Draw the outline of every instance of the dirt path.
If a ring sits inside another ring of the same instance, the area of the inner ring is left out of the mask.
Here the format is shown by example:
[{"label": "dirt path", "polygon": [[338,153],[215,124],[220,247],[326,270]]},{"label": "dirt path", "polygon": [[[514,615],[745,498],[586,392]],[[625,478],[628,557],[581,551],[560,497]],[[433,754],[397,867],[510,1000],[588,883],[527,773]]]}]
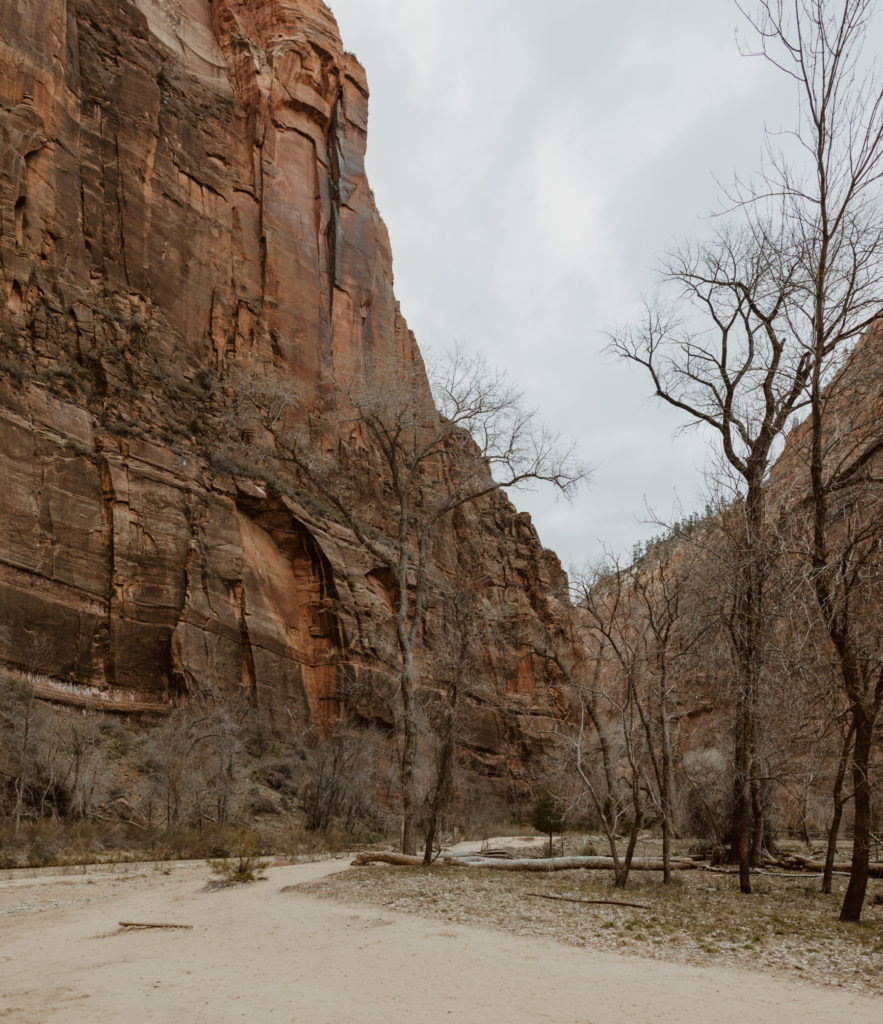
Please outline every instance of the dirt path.
[{"label": "dirt path", "polygon": [[[119,1024],[224,1024],[246,1020],[254,1024],[437,1024],[442,1021],[579,1024],[790,1024],[880,1024],[883,1001],[838,989],[804,986],[763,974],[724,968],[701,968],[599,953],[526,938],[281,892],[282,888],[347,868],[346,859],[271,869],[266,881],[213,893],[199,892],[208,875],[204,865],[175,865],[168,876],[147,867],[130,873],[22,878],[0,881],[0,1019],[22,1024]],[[191,930],[118,932],[120,920],[191,924]]]}]

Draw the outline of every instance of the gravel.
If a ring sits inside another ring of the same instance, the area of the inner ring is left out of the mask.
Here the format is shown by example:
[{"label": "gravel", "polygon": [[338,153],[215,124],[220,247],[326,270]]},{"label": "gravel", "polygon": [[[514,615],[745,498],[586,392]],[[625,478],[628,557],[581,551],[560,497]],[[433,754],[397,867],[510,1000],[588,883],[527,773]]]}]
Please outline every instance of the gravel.
[{"label": "gravel", "polygon": [[[757,876],[754,895],[740,896],[734,876],[698,871],[679,873],[669,887],[662,884],[659,873],[632,873],[626,891],[615,890],[606,872],[566,871],[551,875],[514,873],[457,867],[406,868],[376,865],[358,868],[295,888],[299,893],[346,902],[361,902],[458,923],[494,927],[521,935],[545,937],[574,946],[701,965],[728,965],[790,975],[813,984],[841,986],[871,994],[883,994],[883,907],[873,905],[873,896],[881,884],[870,887],[863,921],[858,925],[840,924],[837,919],[845,881],[839,879],[832,896],[822,896],[817,880]],[[531,893],[582,899],[620,899],[646,904],[648,910],[547,900]]]}]

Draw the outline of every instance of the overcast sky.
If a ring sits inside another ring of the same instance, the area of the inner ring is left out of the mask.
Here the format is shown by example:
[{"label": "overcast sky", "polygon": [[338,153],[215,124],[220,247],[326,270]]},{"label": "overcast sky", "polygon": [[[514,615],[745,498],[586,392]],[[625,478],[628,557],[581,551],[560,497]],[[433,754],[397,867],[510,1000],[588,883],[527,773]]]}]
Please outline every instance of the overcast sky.
[{"label": "overcast sky", "polygon": [[675,241],[700,235],[720,193],[713,176],[725,181],[757,167],[764,121],[775,127],[791,122],[795,96],[781,74],[738,53],[735,34],[741,18],[731,0],[623,0],[618,5],[602,0],[352,0],[331,0],[346,48],[356,54],[367,70],[371,94],[367,166],[372,189],[391,236],[397,297],[424,353],[459,343],[484,353],[493,366],[504,369],[551,427],[577,440],[582,457],[594,466],[593,483],[570,505],[541,492],[512,494],[516,506],[530,511],[543,543],[557,551],[565,566],[582,566],[606,549],[623,552],[660,529],[647,524],[647,504],[668,519],[678,497],[686,512],[701,505],[702,440],[692,433],[675,436],[680,419],[650,395],[649,381],[638,369],[619,364],[606,355],[604,330],[632,317],[651,284],[658,255]]}]

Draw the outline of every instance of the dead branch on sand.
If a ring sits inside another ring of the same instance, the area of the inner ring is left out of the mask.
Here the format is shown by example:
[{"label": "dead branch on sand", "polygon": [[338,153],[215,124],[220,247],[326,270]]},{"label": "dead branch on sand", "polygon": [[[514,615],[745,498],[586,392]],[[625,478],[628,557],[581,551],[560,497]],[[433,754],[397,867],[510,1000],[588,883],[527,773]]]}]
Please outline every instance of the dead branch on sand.
[{"label": "dead branch on sand", "polygon": [[531,893],[523,894],[527,897],[533,897],[557,901],[563,901],[582,904],[597,905],[607,905],[640,909],[650,909],[649,905],[615,900],[601,899],[588,899],[537,893]]},{"label": "dead branch on sand", "polygon": [[154,923],[130,922],[120,921],[118,923],[121,928],[128,929],[193,929],[193,925],[186,924],[166,923]]}]

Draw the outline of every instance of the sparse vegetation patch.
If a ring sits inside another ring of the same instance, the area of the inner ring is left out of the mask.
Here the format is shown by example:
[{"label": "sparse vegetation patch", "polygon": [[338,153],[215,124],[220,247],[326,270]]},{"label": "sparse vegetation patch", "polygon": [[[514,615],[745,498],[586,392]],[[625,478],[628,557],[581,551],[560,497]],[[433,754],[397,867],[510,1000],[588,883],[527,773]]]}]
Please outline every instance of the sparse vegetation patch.
[{"label": "sparse vegetation patch", "polygon": [[[646,905],[647,910],[581,901],[620,898],[609,875],[576,871],[544,875],[484,871],[480,869],[435,867],[428,869],[376,866],[359,868],[296,888],[296,892],[351,902],[363,902],[458,923],[497,928],[525,936],[546,937],[574,946],[703,965],[721,964],[786,973],[813,984],[836,985],[883,995],[883,906],[868,907],[865,921],[857,927],[830,921],[847,880],[837,877],[832,895],[822,895],[817,880],[756,875],[753,895],[747,898],[735,891],[731,875],[708,872],[685,872],[666,886],[658,874],[632,872],[629,898]],[[569,899],[538,899],[533,893]]]}]

